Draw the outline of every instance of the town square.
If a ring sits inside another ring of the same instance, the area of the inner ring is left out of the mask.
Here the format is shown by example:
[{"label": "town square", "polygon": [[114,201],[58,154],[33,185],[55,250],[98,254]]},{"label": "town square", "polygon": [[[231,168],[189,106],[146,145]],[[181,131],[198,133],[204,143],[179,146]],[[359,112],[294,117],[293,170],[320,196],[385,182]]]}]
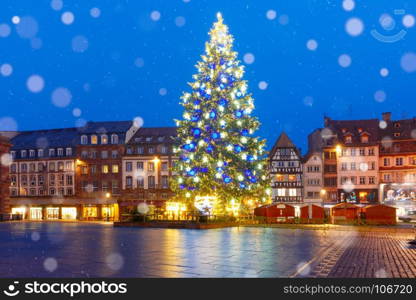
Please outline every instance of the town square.
[{"label": "town square", "polygon": [[[415,23],[416,5],[403,0],[393,6],[385,0],[370,5],[352,0],[329,1],[305,0],[305,5],[289,1],[222,1],[176,0],[171,2],[118,0],[109,2],[53,0],[40,1],[39,7],[24,2],[6,0],[0,15],[0,45],[6,52],[0,54],[0,274],[1,278],[286,278],[294,279],[355,278],[416,278],[416,114],[412,90],[416,77]],[[16,292],[14,285],[8,285],[7,295]]]}]

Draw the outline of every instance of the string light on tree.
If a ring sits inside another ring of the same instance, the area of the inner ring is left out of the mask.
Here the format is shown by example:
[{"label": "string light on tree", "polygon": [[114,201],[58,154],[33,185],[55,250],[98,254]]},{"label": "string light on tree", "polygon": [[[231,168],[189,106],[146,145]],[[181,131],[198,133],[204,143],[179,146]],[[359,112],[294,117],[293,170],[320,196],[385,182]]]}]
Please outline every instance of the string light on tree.
[{"label": "string light on tree", "polygon": [[[244,210],[245,199],[268,199],[267,188],[266,164],[264,147],[266,142],[253,135],[261,125],[256,117],[251,116],[254,106],[252,95],[248,93],[246,81],[242,80],[244,70],[237,58],[237,53],[232,50],[233,42],[233,37],[229,34],[227,25],[223,23],[222,15],[218,12],[217,19],[209,33],[210,39],[206,44],[205,52],[196,66],[198,73],[193,76],[194,81],[190,83],[191,91],[183,93],[181,104],[184,108],[183,119],[175,121],[178,127],[178,140],[175,152],[179,159],[175,167],[175,171],[178,175],[177,179],[172,180],[172,187],[176,193],[179,201],[184,199],[201,212],[202,206],[209,207],[215,213],[224,213],[231,212],[236,215],[236,210]],[[203,198],[204,205],[200,205]]]}]

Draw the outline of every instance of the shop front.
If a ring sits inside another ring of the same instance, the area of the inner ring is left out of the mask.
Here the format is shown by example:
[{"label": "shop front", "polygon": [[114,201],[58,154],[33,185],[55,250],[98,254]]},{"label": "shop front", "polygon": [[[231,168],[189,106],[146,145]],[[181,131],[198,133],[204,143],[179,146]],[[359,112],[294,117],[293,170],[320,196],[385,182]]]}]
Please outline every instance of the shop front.
[{"label": "shop front", "polygon": [[380,191],[382,203],[388,205],[398,208],[397,213],[398,216],[406,215],[408,211],[416,210],[416,183],[393,183],[389,184],[380,184]]},{"label": "shop front", "polygon": [[345,202],[355,204],[373,204],[378,203],[378,190],[376,189],[355,189],[349,192],[348,192],[344,190],[339,190],[339,196],[340,202]]}]

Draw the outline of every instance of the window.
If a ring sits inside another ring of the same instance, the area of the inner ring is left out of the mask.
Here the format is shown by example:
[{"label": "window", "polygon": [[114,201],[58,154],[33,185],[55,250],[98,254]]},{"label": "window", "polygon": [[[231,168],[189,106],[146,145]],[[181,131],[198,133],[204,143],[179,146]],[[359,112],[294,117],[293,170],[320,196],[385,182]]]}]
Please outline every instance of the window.
[{"label": "window", "polygon": [[113,164],[112,167],[112,173],[119,173],[119,165],[117,164]]},{"label": "window", "polygon": [[368,151],[368,155],[370,156],[374,156],[375,155],[375,151],[374,148],[369,148]]},{"label": "window", "polygon": [[66,156],[72,156],[72,148],[66,148]]},{"label": "window", "polygon": [[111,137],[111,144],[118,144],[119,142],[119,140],[118,135],[114,134],[112,134]]},{"label": "window", "polygon": [[59,174],[58,177],[58,181],[59,179],[58,184],[61,186],[65,185],[64,184],[65,176],[63,174]]},{"label": "window", "polygon": [[26,157],[27,153],[27,151],[25,150],[21,150],[21,157],[24,158]]},{"label": "window", "polygon": [[362,185],[366,184],[366,177],[361,176],[360,178],[359,176],[359,183]]},{"label": "window", "polygon": [[93,150],[91,152],[90,150],[89,156],[90,154],[90,158],[95,159],[97,158],[97,151]]},{"label": "window", "polygon": [[39,196],[43,196],[44,194],[44,189],[40,188],[38,191]]},{"label": "window", "polygon": [[44,186],[44,176],[42,175],[38,175],[38,185],[42,186],[43,184]]},{"label": "window", "polygon": [[74,195],[73,194],[73,189],[71,188],[67,188],[67,194],[65,195],[70,196]]},{"label": "window", "polygon": [[102,173],[107,174],[109,173],[109,165],[102,165]]},{"label": "window", "polygon": [[384,158],[383,161],[383,165],[385,166],[389,166],[390,164],[390,159],[388,158]]},{"label": "window", "polygon": [[126,170],[127,172],[131,172],[132,170],[132,162],[126,162]]},{"label": "window", "polygon": [[137,162],[137,169],[139,170],[143,170],[144,168],[144,163],[142,161],[138,161],[140,162]]},{"label": "window", "polygon": [[351,162],[351,170],[356,170],[356,163],[355,162]]},{"label": "window", "polygon": [[395,132],[394,135],[394,137],[400,137],[401,135],[401,133],[397,132]]},{"label": "window", "polygon": [[104,134],[102,135],[101,136],[101,144],[108,144],[108,136]]},{"label": "window", "polygon": [[63,157],[63,148],[58,148],[57,151],[57,155],[61,157],[62,155]]},{"label": "window", "polygon": [[98,144],[98,139],[97,135],[91,135],[91,144]]},{"label": "window", "polygon": [[15,175],[11,175],[13,176],[10,176],[10,182],[11,186],[16,186],[17,182],[17,177]]},{"label": "window", "polygon": [[117,180],[113,180],[112,183],[112,194],[117,195],[119,194],[119,185]]},{"label": "window", "polygon": [[44,150],[42,149],[38,149],[38,157],[43,157],[44,155]]},{"label": "window", "polygon": [[49,195],[55,195],[55,188],[50,188],[49,191]]},{"label": "window", "polygon": [[137,179],[137,184],[138,188],[144,188],[144,177],[142,176],[138,176]]},{"label": "window", "polygon": [[30,189],[29,194],[31,196],[36,196],[36,189]]},{"label": "window", "polygon": [[290,188],[289,191],[289,196],[293,196],[291,197],[296,196],[297,196],[297,190],[292,188]]},{"label": "window", "polygon": [[22,184],[23,186],[27,186],[27,182],[28,178],[27,180],[27,175],[22,175],[21,178]]},{"label": "window", "polygon": [[370,170],[375,170],[376,168],[376,164],[373,160],[373,162],[370,162],[369,167]]},{"label": "window", "polygon": [[102,184],[102,190],[103,192],[107,192],[109,188],[108,183],[109,182],[103,181]]},{"label": "window", "polygon": [[168,176],[161,176],[161,182],[162,188],[166,188],[165,189],[169,187],[168,178]]},{"label": "window", "polygon": [[55,170],[55,163],[54,162],[50,162],[49,165],[49,171],[54,172]]},{"label": "window", "polygon": [[54,184],[55,186],[55,175],[53,174],[49,174],[49,184],[53,186]]},{"label": "window", "polygon": [[362,135],[361,138],[361,143],[368,143],[369,142],[369,138],[368,135]]},{"label": "window", "polygon": [[82,135],[81,138],[81,144],[84,145],[88,144],[88,137],[86,135]]},{"label": "window", "polygon": [[155,152],[155,150],[153,146],[150,146],[148,149],[148,153],[150,154],[154,154]]},{"label": "window", "polygon": [[164,171],[168,171],[168,162],[164,161],[165,162],[162,162],[161,166],[161,170]]},{"label": "window", "polygon": [[282,196],[280,197],[285,196],[286,196],[286,189],[284,188],[281,188],[277,189],[277,192],[278,196]]},{"label": "window", "polygon": [[12,164],[10,167],[10,173],[16,173],[17,167],[17,165],[16,164]]},{"label": "window", "polygon": [[98,184],[99,186],[98,181],[93,181],[92,185],[93,191],[93,192],[97,192],[98,190]]},{"label": "window", "polygon": [[55,155],[55,149],[49,149],[49,155],[50,157],[54,157]]},{"label": "window", "polygon": [[23,163],[20,165],[20,168],[21,172],[27,172],[27,164]]},{"label": "window", "polygon": [[108,151],[101,151],[101,158],[103,159],[107,159],[108,157]]},{"label": "window", "polygon": [[95,165],[91,165],[90,168],[90,173],[92,174],[96,174],[97,172],[97,166]]},{"label": "window", "polygon": [[360,148],[359,151],[359,155],[361,156],[365,156],[365,149],[364,148]]},{"label": "window", "polygon": [[58,171],[64,171],[64,163],[62,162],[58,162]]},{"label": "window", "polygon": [[133,149],[131,147],[127,147],[126,152],[126,154],[133,154]]},{"label": "window", "polygon": [[30,185],[32,186],[36,186],[36,175],[32,175],[29,177]]},{"label": "window", "polygon": [[342,163],[341,165],[341,169],[342,171],[346,171],[347,169],[347,163]]},{"label": "window", "polygon": [[345,136],[345,143],[352,143],[352,136],[348,135],[349,136]]},{"label": "window", "polygon": [[369,177],[369,184],[376,184],[375,181],[375,177]]},{"label": "window", "polygon": [[111,156],[113,157],[111,158],[118,158],[118,151],[116,150],[112,150]]},{"label": "window", "polygon": [[127,176],[126,179],[126,187],[127,189],[131,189],[132,187],[132,178],[131,176]]},{"label": "window", "polygon": [[29,157],[35,157],[35,150],[29,150]]},{"label": "window", "polygon": [[356,156],[356,149],[355,148],[351,148],[351,152],[350,150],[351,154],[351,156]]},{"label": "window", "polygon": [[66,175],[66,185],[72,185],[73,183],[73,176],[71,175]]},{"label": "window", "polygon": [[16,151],[12,151],[10,152],[13,159],[17,158],[16,157]]},{"label": "window", "polygon": [[29,166],[29,172],[35,172],[36,171],[36,167],[35,163],[30,163]]},{"label": "window", "polygon": [[409,164],[412,165],[416,165],[416,157],[410,157],[409,160]]},{"label": "window", "polygon": [[73,171],[73,166],[74,166],[73,162],[69,161],[68,160],[65,164],[65,167],[66,171]]},{"label": "window", "polygon": [[86,166],[81,166],[81,174],[83,175],[87,175],[88,173],[88,167]]},{"label": "window", "polygon": [[138,148],[137,146],[137,153],[139,154],[143,154],[144,152],[144,147],[143,146],[139,146]]},{"label": "window", "polygon": [[155,168],[154,162],[148,162],[148,171],[153,172]]},{"label": "window", "polygon": [[81,158],[85,158],[83,159],[88,158],[88,152],[85,150],[84,149],[81,153]]},{"label": "window", "polygon": [[148,176],[148,188],[155,188],[155,176]]},{"label": "window", "polygon": [[402,166],[403,164],[403,158],[402,157],[398,157],[397,159],[396,157],[396,166]]},{"label": "window", "polygon": [[162,146],[161,149],[161,153],[165,154],[166,152],[167,154],[167,147],[166,146]]},{"label": "window", "polygon": [[343,157],[348,156],[348,149],[343,148],[341,151],[341,156],[345,156]]}]

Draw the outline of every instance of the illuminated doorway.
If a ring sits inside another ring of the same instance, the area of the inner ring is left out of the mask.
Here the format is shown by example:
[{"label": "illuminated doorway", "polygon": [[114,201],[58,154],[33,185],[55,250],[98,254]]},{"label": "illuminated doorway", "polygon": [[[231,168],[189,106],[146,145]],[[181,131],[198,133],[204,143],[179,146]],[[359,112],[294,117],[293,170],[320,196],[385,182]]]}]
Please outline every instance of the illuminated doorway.
[{"label": "illuminated doorway", "polygon": [[60,219],[59,218],[59,208],[55,207],[48,207],[46,210],[46,215],[47,219],[52,220]]},{"label": "illuminated doorway", "polygon": [[76,207],[62,207],[62,219],[71,220],[75,220],[77,216],[77,211]]},{"label": "illuminated doorway", "polygon": [[42,208],[40,207],[31,207],[30,210],[30,219],[35,220],[42,220]]}]

